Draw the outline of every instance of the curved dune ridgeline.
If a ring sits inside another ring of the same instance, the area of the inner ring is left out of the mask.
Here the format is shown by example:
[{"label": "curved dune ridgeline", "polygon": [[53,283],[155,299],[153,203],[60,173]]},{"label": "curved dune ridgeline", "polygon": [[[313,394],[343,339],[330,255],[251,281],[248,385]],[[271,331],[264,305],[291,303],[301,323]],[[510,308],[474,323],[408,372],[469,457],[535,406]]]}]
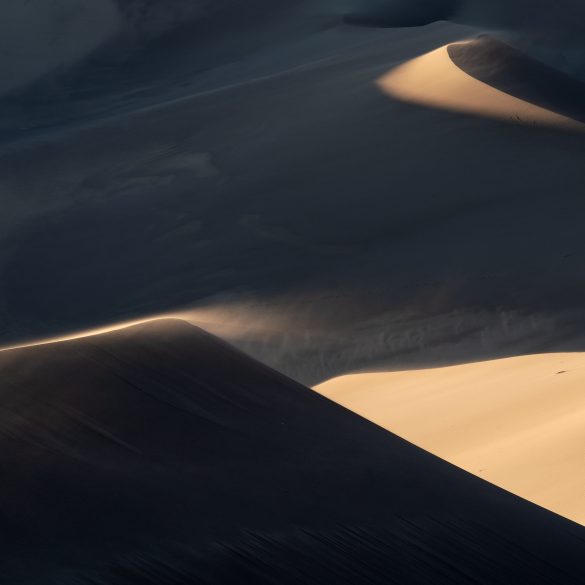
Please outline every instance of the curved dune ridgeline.
[{"label": "curved dune ridgeline", "polygon": [[399,66],[377,80],[381,91],[397,99],[436,108],[482,116],[533,127],[549,127],[584,132],[585,128],[585,84],[542,63],[527,56],[514,48],[488,36],[484,36],[470,41],[450,44]]}]

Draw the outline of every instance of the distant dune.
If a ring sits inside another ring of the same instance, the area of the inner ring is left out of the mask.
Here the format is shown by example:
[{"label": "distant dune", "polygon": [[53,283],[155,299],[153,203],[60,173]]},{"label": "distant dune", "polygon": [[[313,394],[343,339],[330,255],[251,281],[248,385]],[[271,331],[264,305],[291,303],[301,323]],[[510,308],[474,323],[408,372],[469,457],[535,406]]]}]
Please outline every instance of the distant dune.
[{"label": "distant dune", "polygon": [[371,373],[343,376],[317,386],[317,391],[400,436],[464,469],[570,519],[585,525],[585,454],[583,447],[585,440],[585,356],[581,353],[536,355],[435,369],[384,373]]},{"label": "distant dune", "polygon": [[568,118],[576,129],[585,129],[585,82],[556,69],[489,35],[482,35],[470,41],[450,44],[447,50],[450,58],[455,65],[468,75],[485,85],[551,114],[555,114],[560,118]]},{"label": "distant dune", "polygon": [[426,453],[254,361],[207,334],[181,321],[165,320],[148,323],[101,335],[0,353],[0,517],[2,525],[2,582],[14,585],[234,583],[459,584],[581,584],[584,529],[502,491]]},{"label": "distant dune", "polygon": [[399,66],[379,79],[378,84],[382,91],[395,98],[436,108],[495,118],[500,120],[532,126],[554,127],[585,131],[585,84],[580,82],[541,63],[513,48],[491,37],[485,36],[471,41],[452,44],[438,49]]}]

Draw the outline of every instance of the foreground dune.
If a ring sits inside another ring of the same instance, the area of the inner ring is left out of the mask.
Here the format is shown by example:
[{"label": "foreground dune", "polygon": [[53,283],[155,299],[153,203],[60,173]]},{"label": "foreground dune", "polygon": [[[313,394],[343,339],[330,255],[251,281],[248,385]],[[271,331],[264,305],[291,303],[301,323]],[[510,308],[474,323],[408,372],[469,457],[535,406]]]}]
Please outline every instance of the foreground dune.
[{"label": "foreground dune", "polygon": [[0,354],[0,509],[2,546],[0,556],[4,583],[27,585],[237,583],[308,583],[450,584],[459,583],[580,584],[584,533],[582,528],[457,469],[256,362],[205,333],[181,321],[163,320],[76,340],[6,351]]},{"label": "foreground dune", "polygon": [[585,437],[585,355],[577,353],[536,355],[443,368],[387,373],[374,373],[350,375],[331,380],[317,387],[319,392],[425,449],[483,478],[570,519],[585,525],[585,452],[583,448]]}]

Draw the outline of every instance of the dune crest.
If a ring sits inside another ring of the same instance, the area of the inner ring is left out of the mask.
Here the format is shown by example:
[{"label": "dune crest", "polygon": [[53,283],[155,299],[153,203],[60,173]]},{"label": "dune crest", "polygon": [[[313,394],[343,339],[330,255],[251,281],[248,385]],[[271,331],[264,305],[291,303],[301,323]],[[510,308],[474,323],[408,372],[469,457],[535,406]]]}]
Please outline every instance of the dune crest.
[{"label": "dune crest", "polygon": [[[516,60],[521,59],[518,52],[502,43],[486,38],[445,46],[400,65],[378,79],[377,84],[380,90],[394,99],[450,111],[463,113],[531,126],[538,126],[585,131],[585,123],[553,110],[554,103],[547,108],[522,97],[518,97],[505,88],[500,88],[494,81],[500,72],[508,66],[506,58],[512,55]],[[552,82],[546,76],[553,76],[552,83],[557,83],[559,74],[551,74],[552,70],[541,64],[538,72],[542,78],[533,78],[538,86]],[[478,69],[496,72],[484,81],[477,74]],[[495,44],[501,49],[497,59],[492,59],[495,53],[484,48],[485,43],[491,48]],[[525,57],[526,66],[533,67],[535,61]],[[530,95],[530,86],[525,94]]]},{"label": "dune crest", "polygon": [[527,356],[441,368],[399,372],[354,374],[333,379],[316,387],[317,391],[381,426],[450,462],[499,486],[581,524],[585,524],[585,454],[582,447],[585,437],[585,356],[579,353]]}]

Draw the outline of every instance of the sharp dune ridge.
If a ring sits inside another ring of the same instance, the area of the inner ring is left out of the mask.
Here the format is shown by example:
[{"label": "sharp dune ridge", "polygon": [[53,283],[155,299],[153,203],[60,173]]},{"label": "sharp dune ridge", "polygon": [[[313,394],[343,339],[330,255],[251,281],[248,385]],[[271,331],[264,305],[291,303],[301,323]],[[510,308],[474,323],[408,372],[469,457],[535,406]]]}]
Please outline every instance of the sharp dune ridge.
[{"label": "sharp dune ridge", "polygon": [[142,318],[109,325],[105,325],[85,330],[76,331],[52,337],[45,338],[27,341],[17,345],[0,347],[0,352],[4,352],[57,343],[101,335],[107,333],[154,321],[170,320],[174,319],[181,320],[180,317],[172,315],[159,315],[155,317]]},{"label": "sharp dune ridge", "polygon": [[3,578],[12,585],[129,584],[150,583],[175,585],[197,582],[242,583],[355,583],[358,578],[373,583],[419,584],[428,583],[580,583],[584,534],[580,527],[486,483],[430,455],[240,353],[223,342],[180,320],[159,320],[89,337],[0,353],[0,465],[5,471],[0,489]]},{"label": "sharp dune ridge", "polygon": [[585,84],[534,59],[490,36],[485,35],[466,42],[454,43],[401,65],[379,79],[377,83],[381,90],[394,98],[431,107],[493,118],[509,122],[535,127],[550,127],[581,132],[585,131]]},{"label": "sharp dune ridge", "polygon": [[585,122],[585,83],[534,58],[490,35],[481,35],[470,42],[451,44],[448,48],[449,56],[455,65],[470,76],[487,85],[535,106],[567,117],[581,123]]}]

